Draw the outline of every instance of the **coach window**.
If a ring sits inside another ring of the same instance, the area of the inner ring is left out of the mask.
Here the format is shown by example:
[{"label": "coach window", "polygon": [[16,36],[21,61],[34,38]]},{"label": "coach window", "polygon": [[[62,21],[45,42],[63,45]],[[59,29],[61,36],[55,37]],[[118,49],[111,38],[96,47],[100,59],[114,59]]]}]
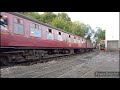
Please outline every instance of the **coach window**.
[{"label": "coach window", "polygon": [[23,20],[18,18],[14,18],[14,33],[18,34],[22,34],[23,35],[24,34],[23,25]]},{"label": "coach window", "polygon": [[61,35],[61,32],[59,32],[59,35]]},{"label": "coach window", "polygon": [[41,26],[36,24],[31,23],[30,26],[30,36],[37,37],[41,37]]},{"label": "coach window", "polygon": [[76,43],[76,37],[74,37],[74,43]]},{"label": "coach window", "polygon": [[8,20],[7,16],[1,15],[0,16],[0,30],[8,30]]},{"label": "coach window", "polygon": [[80,38],[78,38],[78,42],[80,43]]},{"label": "coach window", "polygon": [[62,41],[62,37],[61,32],[58,32],[58,40],[61,41]]},{"label": "coach window", "polygon": [[48,32],[51,33],[52,33],[52,29],[48,29]]},{"label": "coach window", "polygon": [[71,35],[69,35],[68,38],[68,42],[71,42]]},{"label": "coach window", "polygon": [[70,38],[71,38],[70,34],[69,37]]},{"label": "coach window", "polygon": [[52,31],[52,29],[48,29],[47,34],[47,39],[54,40],[54,35]]},{"label": "coach window", "polygon": [[82,43],[84,43],[83,37],[82,39]]}]

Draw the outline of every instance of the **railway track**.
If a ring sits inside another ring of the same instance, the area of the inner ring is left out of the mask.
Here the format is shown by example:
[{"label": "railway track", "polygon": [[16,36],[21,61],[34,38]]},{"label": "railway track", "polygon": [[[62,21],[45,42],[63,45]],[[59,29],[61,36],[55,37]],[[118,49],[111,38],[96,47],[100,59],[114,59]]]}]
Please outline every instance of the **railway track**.
[{"label": "railway track", "polygon": [[[16,66],[23,65],[29,65],[38,63],[42,63],[50,61],[54,58],[62,57],[69,56],[71,54],[67,54],[63,55],[51,55],[47,57],[44,57],[40,60],[32,60],[20,62],[14,63],[10,63],[10,65],[6,66],[5,65],[1,65],[1,69],[15,66],[18,65]],[[74,53],[74,55],[75,55],[75,54]]]},{"label": "railway track", "polygon": [[[73,56],[74,59],[77,55],[75,55],[64,57],[59,57],[59,58],[63,59],[59,61],[57,64],[47,63],[44,65],[39,66],[35,68],[31,68],[30,72],[29,70],[28,70],[21,72],[23,73],[17,73],[19,72],[9,75],[11,74],[5,76],[8,77],[14,78],[14,77],[18,78],[25,77],[23,78],[27,77],[25,78],[33,77],[31,78],[41,77],[45,77],[45,74],[47,78],[47,74],[54,72],[56,72],[54,73],[60,72],[60,74],[62,74],[71,69],[74,69],[71,67],[85,63],[87,62],[85,61],[91,58],[89,57],[95,56],[99,54],[98,50],[97,52],[91,52],[90,54],[90,52],[79,55],[78,54],[79,58],[81,58],[79,57],[83,58],[82,60],[78,59],[77,58],[69,61],[68,62],[67,58],[70,59],[68,58]],[[63,62],[62,62],[62,60],[63,60],[67,60]],[[34,63],[30,62],[32,63],[28,65],[30,65]],[[54,58],[55,60],[58,58]],[[56,76],[54,75],[53,75],[54,77]],[[48,61],[47,59],[46,61]],[[39,63],[38,61],[37,63]],[[57,75],[56,77],[58,77]]]},{"label": "railway track", "polygon": [[[75,63],[75,61],[72,62],[72,65],[70,65],[68,62],[67,64],[69,64],[69,65],[49,72],[43,73],[42,74],[38,74],[37,76],[33,76],[32,78],[60,78],[66,74],[70,73],[71,71],[74,71],[76,69],[81,67],[82,68],[82,66],[84,66],[87,62],[90,62],[90,61],[88,61],[88,59],[85,58],[89,58],[90,56],[88,56],[82,59],[77,59],[76,61],[78,60],[79,62],[77,62]],[[95,55],[97,56],[96,54]],[[75,63],[75,64],[74,63]],[[67,73],[66,73],[67,72]]]},{"label": "railway track", "polygon": [[[9,63],[11,64],[7,66],[1,65],[0,64],[0,69],[11,67],[18,65],[18,66],[21,65],[30,65],[38,63],[42,63],[50,61],[52,61],[52,59],[62,58],[72,56],[76,56],[80,54],[63,54],[59,55],[55,54],[57,55],[52,55],[44,57],[40,60],[32,60],[20,62],[14,63]],[[83,53],[88,53],[90,52],[86,52],[82,53],[79,55],[83,55],[85,54]]]}]

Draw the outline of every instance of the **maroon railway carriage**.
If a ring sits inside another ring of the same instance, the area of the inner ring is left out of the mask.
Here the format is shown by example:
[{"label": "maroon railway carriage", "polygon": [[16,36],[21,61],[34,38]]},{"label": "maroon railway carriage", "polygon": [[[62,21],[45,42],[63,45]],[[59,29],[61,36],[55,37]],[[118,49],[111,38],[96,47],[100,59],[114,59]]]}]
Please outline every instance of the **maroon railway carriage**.
[{"label": "maroon railway carriage", "polygon": [[69,54],[82,52],[92,50],[93,48],[92,43],[84,38],[82,37],[77,36],[70,33],[66,32],[62,30],[49,25],[36,20],[32,19],[21,14],[16,12],[1,12],[1,16],[7,16],[7,21],[8,23],[6,27],[4,28],[3,29],[1,25],[0,31],[1,39],[1,44],[0,42],[1,47],[0,49],[2,53],[0,55],[0,61],[5,64],[5,63],[10,62],[19,61],[23,60],[23,57],[26,60],[28,60],[32,58],[37,59],[39,59],[46,55],[57,54]]}]

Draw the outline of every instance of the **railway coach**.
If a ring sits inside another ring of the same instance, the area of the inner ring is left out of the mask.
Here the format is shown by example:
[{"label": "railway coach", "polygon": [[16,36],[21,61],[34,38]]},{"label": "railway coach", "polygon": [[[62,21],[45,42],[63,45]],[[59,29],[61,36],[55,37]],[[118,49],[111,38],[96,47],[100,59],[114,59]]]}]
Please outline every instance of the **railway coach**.
[{"label": "railway coach", "polygon": [[[18,62],[30,60],[34,60],[38,59],[41,60],[43,56],[44,57],[50,55],[62,54],[62,55],[66,54],[70,54],[83,52],[93,50],[93,47],[91,42],[82,37],[77,36],[73,34],[66,32],[60,29],[49,25],[33,19],[29,17],[23,15],[17,12],[1,12],[0,15],[1,15],[0,36],[1,40],[0,47],[1,54],[0,52],[0,62],[5,65],[7,65],[11,62]],[[6,18],[5,23],[1,23],[5,20],[4,19],[2,20],[3,16],[4,17]]]}]

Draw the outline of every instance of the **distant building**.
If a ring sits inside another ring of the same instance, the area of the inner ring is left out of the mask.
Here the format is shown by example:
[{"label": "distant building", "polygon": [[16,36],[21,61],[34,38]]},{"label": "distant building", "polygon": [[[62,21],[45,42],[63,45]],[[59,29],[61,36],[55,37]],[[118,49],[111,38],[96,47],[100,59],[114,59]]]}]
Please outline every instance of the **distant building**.
[{"label": "distant building", "polygon": [[118,44],[119,50],[120,52],[120,28],[119,30],[119,40]]},{"label": "distant building", "polygon": [[115,30],[111,28],[110,30],[106,30],[105,39],[105,45],[106,51],[112,51],[119,50],[120,46],[120,41],[119,37],[120,39],[119,33],[119,29],[117,30]]}]

